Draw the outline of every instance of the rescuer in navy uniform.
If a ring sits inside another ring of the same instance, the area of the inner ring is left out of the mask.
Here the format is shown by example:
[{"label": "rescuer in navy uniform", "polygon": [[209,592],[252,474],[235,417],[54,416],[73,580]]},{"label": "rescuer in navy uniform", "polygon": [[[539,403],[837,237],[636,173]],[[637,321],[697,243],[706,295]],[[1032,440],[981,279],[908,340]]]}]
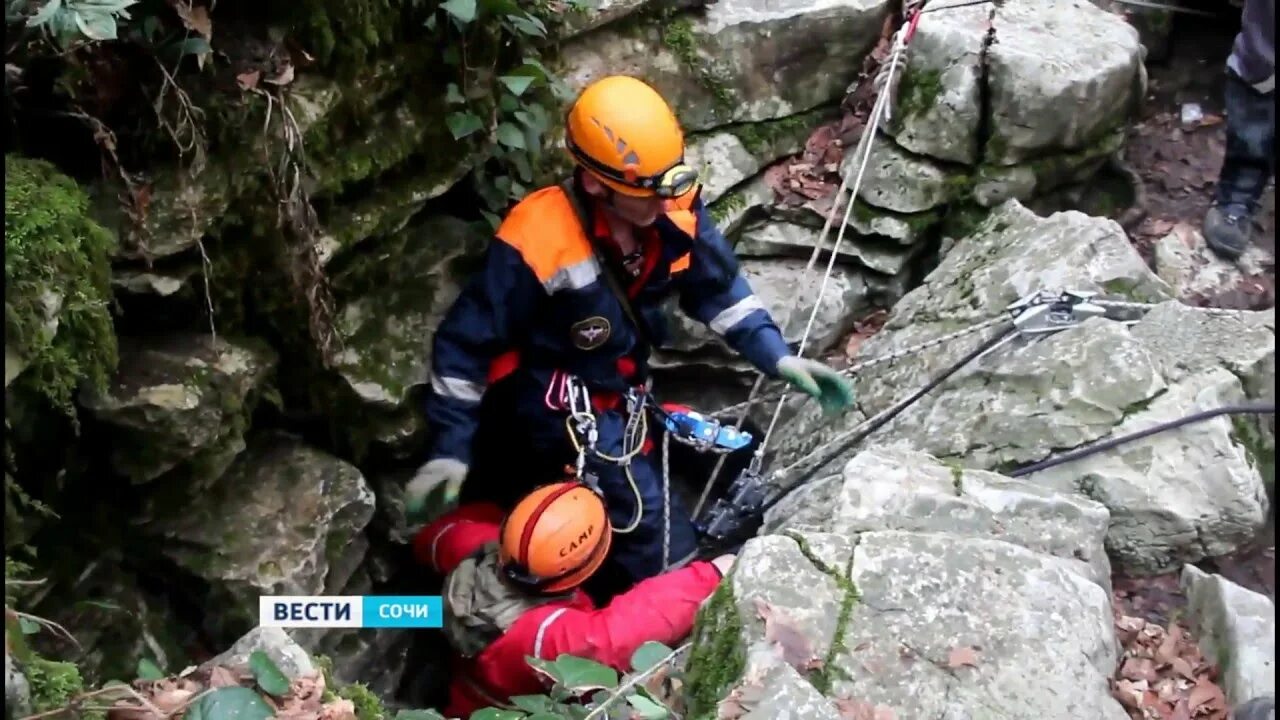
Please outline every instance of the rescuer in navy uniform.
[{"label": "rescuer in navy uniform", "polygon": [[[598,80],[583,91],[566,116],[566,147],[577,165],[571,181],[532,192],[510,211],[487,250],[482,269],[466,285],[435,332],[426,415],[433,438],[427,461],[406,488],[406,510],[412,521],[421,518],[426,496],[437,489],[452,500],[462,482],[461,501],[491,501],[508,510],[531,487],[558,479],[578,458],[569,433],[563,388],[567,375],[580,381],[590,390],[599,435],[596,451],[615,458],[622,455],[627,432],[626,390],[646,384],[649,351],[665,339],[661,303],[674,293],[684,313],[704,323],[766,376],[782,379],[817,399],[829,413],[853,406],[852,382],[822,363],[796,356],[740,271],[736,256],[701,202],[695,171],[684,164],[684,135],[671,109],[654,89],[632,77],[614,76]],[[589,458],[587,469],[596,475],[617,534],[613,552],[595,581],[617,589],[686,563],[697,551],[696,534],[687,512],[674,498],[669,508],[670,532],[665,534],[663,485],[658,453],[643,452],[627,468]]]}]

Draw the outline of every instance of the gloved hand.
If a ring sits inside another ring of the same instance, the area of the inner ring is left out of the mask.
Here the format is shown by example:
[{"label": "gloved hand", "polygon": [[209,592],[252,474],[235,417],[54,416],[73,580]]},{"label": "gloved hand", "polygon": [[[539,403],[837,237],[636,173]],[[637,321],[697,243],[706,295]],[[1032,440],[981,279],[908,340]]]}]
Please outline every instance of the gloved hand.
[{"label": "gloved hand", "polygon": [[406,521],[411,525],[427,522],[451,508],[456,502],[461,485],[467,474],[467,465],[455,459],[447,458],[440,458],[429,461],[419,468],[412,480],[406,485],[404,497]]},{"label": "gloved hand", "polygon": [[782,358],[778,363],[778,372],[787,382],[818,400],[825,414],[833,414],[852,407],[855,400],[852,382],[837,371],[817,361],[792,355]]}]

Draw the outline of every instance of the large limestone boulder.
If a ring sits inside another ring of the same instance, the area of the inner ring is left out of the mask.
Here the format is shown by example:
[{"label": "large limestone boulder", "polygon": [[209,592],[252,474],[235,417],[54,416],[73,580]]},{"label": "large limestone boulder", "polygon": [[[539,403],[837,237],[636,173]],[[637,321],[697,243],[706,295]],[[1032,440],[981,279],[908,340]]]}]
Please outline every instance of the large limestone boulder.
[{"label": "large limestone boulder", "polygon": [[117,371],[105,393],[82,392],[80,400],[86,409],[109,430],[112,468],[136,483],[150,482],[181,465],[192,475],[191,490],[195,491],[217,478],[244,447],[243,437],[262,386],[274,370],[277,354],[262,342],[248,339],[231,339],[204,334],[181,334],[121,339]]},{"label": "large limestone boulder", "polygon": [[[788,499],[769,515],[767,533],[746,543],[727,581],[702,611],[689,666],[694,713],[706,712],[715,701],[734,718],[739,707],[762,717],[784,717],[769,687],[791,688],[787,695],[814,712],[801,717],[978,717],[989,711],[999,717],[1122,720],[1127,715],[1109,693],[1107,681],[1114,670],[1116,649],[1106,577],[1089,560],[1101,561],[1107,511],[1097,503],[1062,496],[993,474],[965,472],[957,492],[950,469],[924,454],[881,447],[852,462],[845,472]],[[805,679],[827,702],[800,691],[781,665]]]},{"label": "large limestone boulder", "polygon": [[558,60],[564,79],[574,92],[605,75],[621,73],[641,77],[655,86],[678,111],[686,132],[699,131],[730,123],[760,121],[793,115],[839,99],[859,71],[863,56],[875,43],[891,5],[887,0],[786,0],[719,0],[700,12],[670,13],[642,19],[631,18],[578,36],[564,43]]},{"label": "large limestone boulder", "polygon": [[[362,532],[374,514],[374,497],[358,468],[283,434],[260,436],[210,491],[183,513],[153,524],[148,531],[162,539],[161,552],[182,570],[195,576],[209,588],[204,606],[218,611],[206,613],[206,629],[216,638],[244,632],[256,623],[259,595],[337,595],[355,573],[369,545]],[[294,637],[305,646],[316,641],[322,633],[297,632]]]},{"label": "large limestone boulder", "polygon": [[1099,503],[1077,495],[1056,492],[1028,481],[1011,479],[986,470],[965,469],[957,463],[944,463],[929,455],[903,446],[875,446],[857,454],[840,473],[809,483],[789,495],[768,512],[761,532],[776,533],[791,530],[852,535],[873,531],[949,532],[1008,541],[1037,551],[1080,563],[1078,570],[1100,586],[1110,587],[1110,564],[1103,545],[1111,514]]},{"label": "large limestone boulder", "polygon": [[1206,657],[1215,659],[1223,675],[1222,686],[1228,700],[1236,707],[1261,696],[1274,696],[1276,687],[1275,604],[1270,598],[1242,587],[1216,574],[1208,574],[1191,565],[1185,565],[1181,575],[1181,586],[1188,599],[1188,611],[1201,650]]},{"label": "large limestone boulder", "polygon": [[[924,16],[910,45],[898,87],[894,111],[884,130],[906,151],[941,160],[973,166],[991,166],[985,195],[990,206],[1012,197],[1022,199],[1090,174],[1115,147],[1121,130],[1145,92],[1146,76],[1137,32],[1126,21],[1083,0],[1044,3],[1033,0],[1011,0],[1000,4],[959,7]],[[1015,165],[1018,171],[997,170]]]},{"label": "large limestone boulder", "polygon": [[[1102,317],[1034,341],[1022,338],[984,356],[914,404],[873,436],[875,442],[899,441],[970,468],[1009,470],[1109,437],[1130,433],[1193,412],[1264,396],[1274,375],[1274,312],[1226,315],[1170,303],[1170,288],[1147,269],[1116,224],[1069,211],[1041,219],[1011,201],[1001,206],[974,234],[958,243],[926,281],[903,298],[882,330],[863,344],[855,361],[873,358],[967,327],[996,314],[1015,299],[1040,288],[1070,288],[1158,304],[1132,326]],[[1267,504],[1260,473],[1275,442],[1266,438],[1267,426],[1220,418],[1160,434],[1029,476],[1039,485],[1090,496],[1106,505],[1112,514],[1108,545],[1114,561],[1127,570],[1159,572],[1237,547],[1262,525]],[[865,370],[856,378],[861,412],[881,412],[952,364],[994,331],[989,330]],[[787,463],[839,437],[863,419],[858,413],[827,422],[805,407],[780,439],[775,464]],[[853,448],[818,470],[832,472],[852,454]]]}]

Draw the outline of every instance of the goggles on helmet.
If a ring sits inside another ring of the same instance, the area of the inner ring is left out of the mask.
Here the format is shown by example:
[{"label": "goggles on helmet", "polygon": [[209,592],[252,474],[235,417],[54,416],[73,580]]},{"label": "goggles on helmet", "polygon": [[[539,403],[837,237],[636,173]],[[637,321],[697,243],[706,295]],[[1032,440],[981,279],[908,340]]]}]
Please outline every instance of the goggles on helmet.
[{"label": "goggles on helmet", "polygon": [[585,167],[611,181],[638,189],[653,192],[656,196],[666,199],[681,197],[694,188],[699,178],[696,170],[683,162],[683,157],[665,171],[646,177],[639,176],[632,168],[620,171],[603,164],[583,152],[569,137],[566,143],[571,154]]}]

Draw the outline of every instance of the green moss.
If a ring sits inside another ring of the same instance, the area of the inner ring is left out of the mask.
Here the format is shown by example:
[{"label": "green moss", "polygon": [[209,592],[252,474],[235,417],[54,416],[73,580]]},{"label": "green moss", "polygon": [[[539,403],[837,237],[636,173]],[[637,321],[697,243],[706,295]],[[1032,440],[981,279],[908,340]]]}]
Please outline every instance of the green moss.
[{"label": "green moss", "polygon": [[809,674],[809,680],[818,691],[825,695],[829,694],[835,679],[850,679],[835,661],[839,655],[847,650],[845,639],[853,609],[860,597],[860,593],[852,579],[852,567],[854,559],[852,553],[843,572],[830,566],[817,556],[803,536],[792,532],[788,532],[784,534],[796,542],[802,554],[820,571],[832,578],[841,592],[841,602],[831,643],[820,667]]},{"label": "green moss", "polygon": [[745,650],[742,640],[742,624],[732,587],[732,571],[722,581],[700,612],[693,632],[694,644],[688,660],[686,703],[688,717],[695,718],[715,714],[717,704],[740,677],[745,667]]},{"label": "green moss", "polygon": [[291,4],[292,24],[309,51],[324,65],[332,67],[342,74],[350,74],[369,62],[378,51],[396,41],[407,25],[403,11],[414,8],[419,3],[402,0],[303,0]]},{"label": "green moss", "polygon": [[[14,389],[27,389],[45,397],[55,406],[74,418],[73,394],[82,380],[97,390],[104,389],[118,361],[117,345],[110,313],[110,257],[116,243],[111,234],[87,216],[89,200],[75,182],[45,161],[5,155],[5,280],[6,346],[14,347],[30,364],[13,383]],[[51,290],[62,295],[57,331],[51,338],[44,328],[47,317],[43,297]]]},{"label": "green moss", "polygon": [[[23,672],[29,682],[33,708],[37,713],[50,711],[69,706],[69,702],[85,691],[84,682],[78,669],[73,663],[48,660],[38,656],[32,656],[23,666]],[[95,720],[106,716],[102,711],[88,711],[77,713],[82,718]]]},{"label": "green moss", "polygon": [[695,73],[699,81],[712,95],[719,110],[731,111],[735,103],[734,94],[729,86],[726,73],[710,59],[704,59],[699,52],[700,42],[691,22],[687,17],[664,14],[659,17],[662,42],[683,64]]},{"label": "green moss", "polygon": [[958,460],[953,459],[943,460],[948,467],[952,477],[953,489],[957,497],[963,496],[963,485],[964,469]]},{"label": "green moss", "polygon": [[1274,441],[1265,436],[1258,425],[1260,419],[1237,415],[1231,416],[1233,429],[1232,438],[1243,447],[1249,462],[1260,474],[1269,491],[1274,495],[1275,471],[1275,452]]},{"label": "green moss", "polygon": [[793,152],[792,148],[798,150],[809,133],[827,119],[835,114],[833,108],[821,108],[816,110],[797,114],[774,120],[737,124],[719,129],[737,137],[743,144],[747,151],[757,158],[777,153],[779,148],[785,148],[782,152]]},{"label": "green moss", "polygon": [[357,720],[384,720],[389,716],[381,700],[375,695],[363,683],[355,683],[341,688],[337,691],[337,696],[351,701],[354,705]]},{"label": "green moss", "polygon": [[947,177],[944,183],[945,191],[948,202],[965,202],[969,200],[977,183],[977,176],[969,174],[955,174]]},{"label": "green moss", "polygon": [[909,71],[902,75],[899,83],[897,105],[895,115],[902,120],[924,113],[933,108],[943,90],[940,70]]},{"label": "green moss", "polygon": [[723,223],[735,212],[745,209],[747,205],[745,193],[735,190],[726,193],[713,202],[707,210],[717,224]]}]

